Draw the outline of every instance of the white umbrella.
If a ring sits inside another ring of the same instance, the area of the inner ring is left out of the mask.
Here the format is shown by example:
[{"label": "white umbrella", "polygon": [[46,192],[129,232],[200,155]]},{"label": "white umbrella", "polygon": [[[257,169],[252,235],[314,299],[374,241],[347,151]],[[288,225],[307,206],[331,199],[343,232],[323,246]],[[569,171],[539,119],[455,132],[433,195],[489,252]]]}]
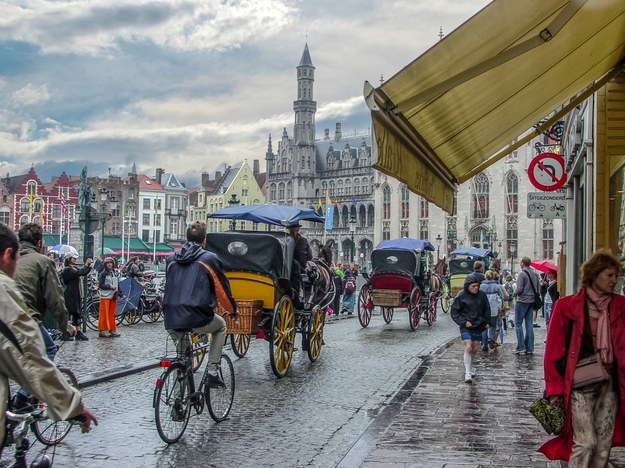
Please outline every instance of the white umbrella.
[{"label": "white umbrella", "polygon": [[77,249],[76,249],[70,245],[62,244],[57,244],[50,249],[50,252],[54,253],[60,256],[63,256],[68,253],[74,254],[78,256],[79,255]]}]

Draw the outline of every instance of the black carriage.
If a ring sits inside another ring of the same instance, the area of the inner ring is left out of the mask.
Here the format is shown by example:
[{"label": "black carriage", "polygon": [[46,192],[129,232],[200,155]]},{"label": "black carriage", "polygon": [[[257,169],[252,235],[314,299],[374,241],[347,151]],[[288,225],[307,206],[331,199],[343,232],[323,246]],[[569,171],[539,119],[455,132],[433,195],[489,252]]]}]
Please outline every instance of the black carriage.
[{"label": "black carriage", "polygon": [[271,366],[276,377],[283,377],[287,372],[291,363],[296,333],[301,333],[302,347],[312,362],[317,360],[321,352],[325,319],[325,308],[332,302],[334,295],[334,284],[330,281],[330,289],[319,293],[316,283],[306,274],[301,275],[305,294],[301,307],[295,309],[291,285],[294,245],[293,239],[287,232],[230,231],[207,234],[206,249],[219,255],[239,310],[238,322],[228,321],[228,329],[235,354],[240,357],[244,356],[249,348],[251,335],[256,334],[269,341]]},{"label": "black carriage", "polygon": [[463,289],[466,276],[473,271],[475,262],[480,261],[484,263],[485,271],[489,268],[491,260],[495,256],[493,252],[487,249],[469,247],[465,248],[457,249],[451,252],[451,257],[449,261],[449,274],[452,298],[454,297]]},{"label": "black carriage", "polygon": [[362,327],[367,327],[371,319],[373,308],[379,305],[385,323],[391,323],[395,307],[407,307],[410,327],[413,331],[418,327],[423,313],[429,326],[436,320],[436,305],[439,287],[433,288],[431,279],[433,274],[427,269],[426,250],[433,251],[434,247],[427,241],[403,238],[398,240],[381,242],[371,254],[371,274],[363,274],[367,282],[362,286],[358,299],[358,317]]}]

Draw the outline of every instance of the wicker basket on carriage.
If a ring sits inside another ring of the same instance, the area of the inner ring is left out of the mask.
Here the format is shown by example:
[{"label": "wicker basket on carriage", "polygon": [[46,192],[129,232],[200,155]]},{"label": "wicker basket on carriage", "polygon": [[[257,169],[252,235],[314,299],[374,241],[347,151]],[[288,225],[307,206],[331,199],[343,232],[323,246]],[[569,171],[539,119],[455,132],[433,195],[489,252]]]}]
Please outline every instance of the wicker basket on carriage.
[{"label": "wicker basket on carriage", "polygon": [[[237,306],[238,316],[236,321],[227,315],[224,317],[227,327],[227,332],[231,334],[253,334],[257,332],[260,323],[262,319],[263,305],[263,301],[259,300],[236,300]],[[215,313],[223,314],[224,310],[219,306],[215,309]]]}]

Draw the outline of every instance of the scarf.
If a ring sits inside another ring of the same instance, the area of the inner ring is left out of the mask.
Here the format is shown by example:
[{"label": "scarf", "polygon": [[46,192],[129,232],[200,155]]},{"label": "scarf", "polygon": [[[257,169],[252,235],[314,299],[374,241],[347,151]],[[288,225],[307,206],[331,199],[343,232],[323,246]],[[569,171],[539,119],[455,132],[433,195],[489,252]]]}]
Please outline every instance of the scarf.
[{"label": "scarf", "polygon": [[600,353],[602,362],[608,366],[612,364],[613,358],[610,335],[609,322],[609,306],[611,299],[611,294],[601,294],[591,287],[588,287],[586,291],[587,296],[600,313],[597,329],[597,339],[596,348]]}]

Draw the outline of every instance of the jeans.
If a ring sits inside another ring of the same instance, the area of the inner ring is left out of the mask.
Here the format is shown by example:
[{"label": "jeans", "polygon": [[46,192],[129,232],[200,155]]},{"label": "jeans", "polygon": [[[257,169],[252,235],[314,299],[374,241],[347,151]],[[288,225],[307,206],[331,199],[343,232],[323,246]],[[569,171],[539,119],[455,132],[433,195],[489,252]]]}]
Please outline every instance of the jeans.
[{"label": "jeans", "polygon": [[550,317],[551,312],[553,305],[553,303],[544,303],[543,309],[544,313],[546,327],[548,328]]},{"label": "jeans", "polygon": [[[530,353],[534,352],[533,310],[534,303],[517,302],[515,309],[515,328],[517,340],[517,351],[524,351]],[[523,327],[525,324],[525,337],[524,334]]]},{"label": "jeans", "polygon": [[[58,346],[54,342],[51,337],[46,327],[42,323],[39,326],[46,349],[46,353],[48,358],[53,361],[58,350]],[[17,392],[27,398],[31,398],[31,394],[23,388],[20,387]]]}]

